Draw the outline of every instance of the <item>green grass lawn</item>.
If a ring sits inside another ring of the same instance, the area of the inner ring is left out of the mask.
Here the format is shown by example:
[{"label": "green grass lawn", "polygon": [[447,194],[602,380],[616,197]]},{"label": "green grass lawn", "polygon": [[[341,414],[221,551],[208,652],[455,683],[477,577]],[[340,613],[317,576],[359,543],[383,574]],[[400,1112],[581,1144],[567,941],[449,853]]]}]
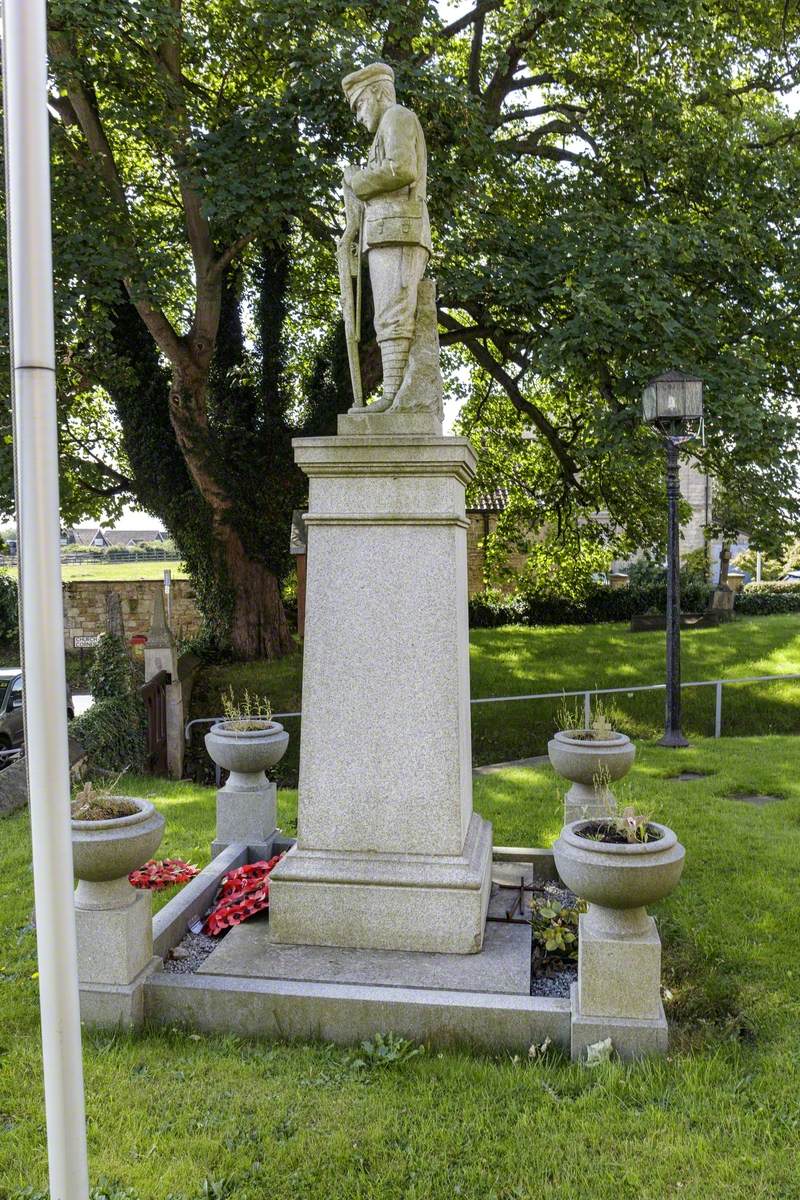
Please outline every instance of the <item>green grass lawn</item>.
[{"label": "green grass lawn", "polygon": [[[472,696],[476,698],[656,683],[664,680],[664,633],[630,633],[626,624],[473,630],[470,635]],[[738,620],[715,629],[688,630],[682,634],[683,679],[689,681],[753,675],[800,673],[800,613]],[[478,765],[545,753],[558,702],[550,700],[472,706],[473,760]],[[197,680],[192,699],[193,717],[216,716],[222,712],[220,694],[229,687],[269,695],[276,711],[299,711],[301,703],[302,655],[300,651],[276,663],[257,662],[204,668]],[[723,729],[726,734],[800,733],[800,680],[793,682],[729,687],[724,690]],[[616,726],[634,737],[650,738],[663,728],[664,692],[623,694],[609,699]],[[684,689],[685,728],[692,737],[714,733],[714,688]],[[296,782],[299,720],[291,717],[285,724],[293,738],[281,769],[286,783]]]},{"label": "green grass lawn", "polygon": [[[551,1053],[543,1063],[458,1052],[429,1052],[393,1067],[358,1069],[348,1051],[324,1046],[284,1045],[176,1030],[85,1034],[85,1059],[89,1148],[93,1182],[109,1180],[101,1195],[121,1200],[123,1187],[142,1200],[319,1200],[723,1200],[796,1200],[800,1193],[800,966],[796,949],[800,916],[800,742],[777,737],[699,742],[681,753],[641,745],[631,780],[644,809],[677,830],[688,849],[685,876],[674,895],[654,909],[663,935],[674,1044],[667,1059],[588,1069]],[[46,1178],[28,814],[19,813],[0,822],[0,1196],[37,1195]],[[508,771],[476,780],[475,806],[494,822],[497,844],[547,844],[559,828],[559,795],[553,775],[543,769]],[[125,790],[153,795],[168,820],[162,853],[187,855],[202,865],[213,832],[214,792],[191,786],[125,778]],[[782,800],[760,810],[727,797],[738,790],[777,794]],[[712,772],[697,783],[676,783],[666,777],[688,767]],[[287,827],[294,817],[295,794],[280,793],[280,822]]]},{"label": "green grass lawn", "polygon": [[[188,574],[183,564],[178,562],[153,560],[154,561],[124,562],[76,563],[62,562],[61,574],[63,582],[84,581],[143,580],[162,579],[164,570],[169,568],[173,579],[188,578]],[[3,571],[16,577],[17,568],[2,568]]]}]

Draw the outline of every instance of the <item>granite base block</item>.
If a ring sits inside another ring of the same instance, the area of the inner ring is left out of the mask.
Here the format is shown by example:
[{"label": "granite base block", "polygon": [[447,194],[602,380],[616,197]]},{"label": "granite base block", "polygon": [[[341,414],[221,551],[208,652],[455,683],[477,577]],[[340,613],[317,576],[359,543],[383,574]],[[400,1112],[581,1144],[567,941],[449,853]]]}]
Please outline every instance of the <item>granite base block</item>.
[{"label": "granite base block", "polygon": [[652,1054],[665,1054],[668,1048],[668,1028],[662,1005],[659,1001],[659,1015],[653,1019],[637,1019],[622,1017],[590,1016],[580,1013],[577,984],[573,984],[571,991],[571,1057],[573,1061],[585,1060],[587,1047],[610,1037],[615,1053],[624,1061],[630,1061]]},{"label": "granite base block", "polygon": [[153,954],[151,900],[150,893],[129,887],[130,896],[126,904],[111,908],[84,908],[76,903],[75,910],[78,958],[78,975],[82,986],[87,983],[96,984],[128,985],[146,966]]},{"label": "granite base block", "polygon": [[136,978],[127,984],[101,984],[81,982],[79,988],[80,1016],[83,1024],[96,1028],[136,1028],[142,1025],[144,1017],[144,990],[147,980],[162,967],[162,960],[154,955]]},{"label": "granite base block", "polygon": [[222,847],[234,843],[262,843],[268,841],[275,832],[277,807],[275,782],[268,781],[264,786],[251,789],[233,789],[223,788],[217,791],[216,806],[216,838],[214,844]]},{"label": "granite base block", "polygon": [[481,954],[462,955],[277,944],[270,940],[269,923],[265,916],[255,918],[231,930],[198,970],[198,974],[270,980],[285,980],[378,986],[512,994],[529,996],[531,972],[531,937],[529,925],[495,921],[488,925]]},{"label": "granite base block", "polygon": [[578,970],[580,1010],[587,1017],[609,1017],[629,1019],[658,1019],[662,1011],[660,995],[661,969],[661,943],[653,917],[647,917],[647,928],[641,934],[622,936],[591,929],[586,914],[582,914],[579,923],[579,947]]},{"label": "granite base block", "polygon": [[270,893],[270,937],[276,943],[369,949],[470,954],[481,950],[491,884],[491,825],[474,813],[462,855],[379,854],[305,850],[296,845],[272,874]]},{"label": "granite base block", "polygon": [[567,999],[405,988],[248,979],[208,976],[183,976],[157,972],[145,986],[145,1019],[164,1026],[182,1022],[202,1032],[227,1032],[284,1041],[314,1040],[351,1046],[379,1032],[392,1033],[435,1047],[463,1045],[490,1052],[526,1053],[532,1043],[541,1044],[548,1036],[554,1044],[567,1050],[570,1044],[570,1007]]},{"label": "granite base block", "polygon": [[519,881],[513,878],[515,873],[531,877],[525,881],[540,883],[559,881],[552,850],[548,848],[516,847],[508,847],[494,846],[492,855],[493,861],[493,877],[496,882],[503,882],[504,886],[510,881],[514,883]]}]

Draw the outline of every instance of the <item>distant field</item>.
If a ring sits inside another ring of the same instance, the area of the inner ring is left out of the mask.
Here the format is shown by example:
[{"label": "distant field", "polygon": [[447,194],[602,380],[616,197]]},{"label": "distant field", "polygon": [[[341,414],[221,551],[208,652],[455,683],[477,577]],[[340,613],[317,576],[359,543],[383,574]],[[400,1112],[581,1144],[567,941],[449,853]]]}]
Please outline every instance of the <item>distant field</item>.
[{"label": "distant field", "polygon": [[[62,581],[67,582],[89,580],[105,581],[114,580],[138,580],[161,579],[165,569],[169,569],[173,579],[181,579],[189,577],[183,563],[158,561],[104,563],[95,565],[94,563],[62,564]],[[3,568],[4,573],[16,576],[17,572],[16,568]]]}]

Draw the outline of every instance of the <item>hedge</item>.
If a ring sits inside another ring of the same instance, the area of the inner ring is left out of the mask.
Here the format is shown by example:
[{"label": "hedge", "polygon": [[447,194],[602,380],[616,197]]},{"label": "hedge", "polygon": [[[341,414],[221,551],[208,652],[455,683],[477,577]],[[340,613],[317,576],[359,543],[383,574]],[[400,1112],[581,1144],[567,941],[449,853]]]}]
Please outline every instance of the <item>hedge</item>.
[{"label": "hedge", "polygon": [[749,583],[735,600],[735,611],[744,615],[765,615],[800,612],[800,582],[794,581]]},{"label": "hedge", "polygon": [[8,641],[19,638],[18,598],[17,583],[13,576],[2,574],[0,578],[0,641]]},{"label": "hedge", "polygon": [[136,671],[122,639],[109,633],[100,638],[89,674],[89,682],[95,704],[71,723],[70,732],[83,747],[90,771],[140,771],[146,766],[146,712],[141,696]]},{"label": "hedge", "polygon": [[[630,587],[615,589],[599,586],[579,602],[557,597],[520,596],[503,603],[486,594],[473,597],[469,603],[470,626],[474,628],[487,628],[508,625],[544,626],[570,624],[576,625],[628,621],[635,615],[656,611],[662,613],[666,611],[666,583],[662,582],[640,588]],[[713,589],[706,584],[690,581],[682,585],[681,605],[684,611],[705,611]]]}]

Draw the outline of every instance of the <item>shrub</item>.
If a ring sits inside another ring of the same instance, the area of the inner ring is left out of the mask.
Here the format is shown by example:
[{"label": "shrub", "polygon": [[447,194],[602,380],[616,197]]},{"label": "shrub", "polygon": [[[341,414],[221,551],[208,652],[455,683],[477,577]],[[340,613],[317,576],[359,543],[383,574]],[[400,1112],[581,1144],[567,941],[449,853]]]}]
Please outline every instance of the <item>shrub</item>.
[{"label": "shrub", "polygon": [[12,576],[6,575],[0,575],[0,641],[9,641],[13,639],[18,639],[19,631],[18,597],[16,580]]},{"label": "shrub", "polygon": [[95,704],[71,723],[70,732],[81,744],[86,754],[90,770],[141,770],[146,764],[146,713],[139,689],[137,673],[121,638],[105,633],[97,646],[88,679]]},{"label": "shrub", "polygon": [[[616,589],[598,586],[580,602],[556,597],[516,597],[503,600],[492,592],[473,597],[469,602],[470,624],[472,628],[488,628],[503,625],[521,625],[540,626],[570,624],[590,624],[630,620],[633,616],[654,611],[663,614],[666,610],[666,581],[662,580],[645,586],[632,586]],[[694,581],[682,582],[681,603],[684,611],[705,611],[712,591],[707,583]]]},{"label": "shrub", "polygon": [[796,580],[787,580],[783,581],[772,581],[757,583],[753,582],[746,584],[743,593],[749,595],[757,595],[761,594],[766,595],[786,593],[800,593],[800,581]]},{"label": "shrub", "polygon": [[97,701],[84,713],[70,723],[70,733],[81,745],[86,755],[90,771],[141,771],[146,765],[146,716],[144,706],[138,693],[130,692],[114,698],[108,698]]},{"label": "shrub", "polygon": [[743,615],[765,615],[800,612],[800,582],[794,581],[749,583],[735,600],[735,611]]},{"label": "shrub", "polygon": [[93,661],[87,677],[89,688],[95,701],[107,699],[115,699],[125,692],[132,690],[136,684],[135,670],[122,638],[107,633],[102,635],[94,651]]}]

